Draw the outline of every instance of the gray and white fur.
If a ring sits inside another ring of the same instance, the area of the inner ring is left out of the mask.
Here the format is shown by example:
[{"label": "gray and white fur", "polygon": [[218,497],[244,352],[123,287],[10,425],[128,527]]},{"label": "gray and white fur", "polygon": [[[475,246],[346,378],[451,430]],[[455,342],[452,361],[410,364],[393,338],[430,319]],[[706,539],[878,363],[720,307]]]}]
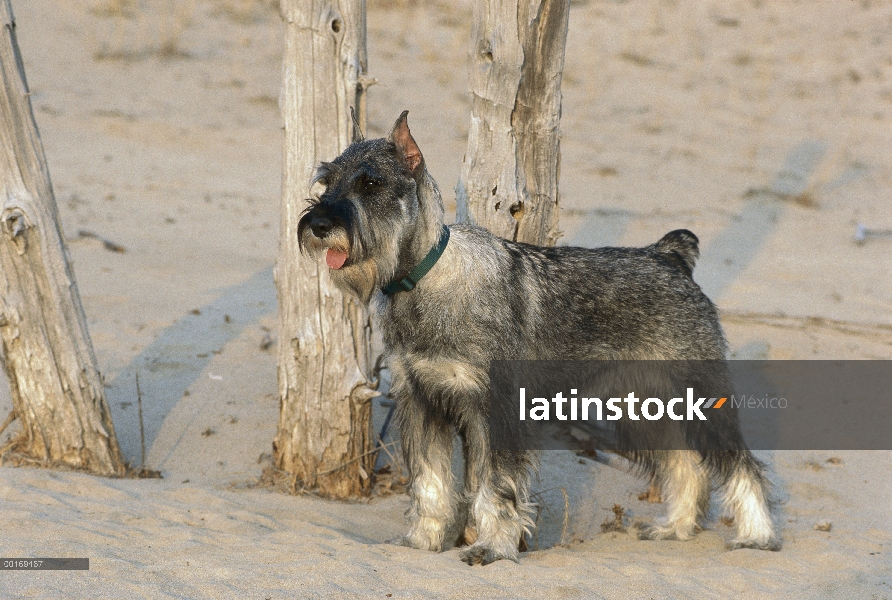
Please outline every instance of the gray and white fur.
[{"label": "gray and white fur", "polygon": [[[727,348],[715,307],[691,277],[698,251],[698,238],[685,229],[671,232],[654,244],[643,248],[610,248],[540,247],[506,241],[473,224],[450,225],[451,240],[439,260],[413,291],[384,295],[379,289],[405,276],[436,246],[444,223],[443,201],[408,128],[405,111],[385,139],[363,140],[359,136],[341,156],[319,166],[313,182],[322,190],[311,202],[297,228],[301,246],[314,254],[347,257],[329,263],[332,280],[341,290],[373,305],[385,345],[404,453],[410,473],[410,531],[396,542],[419,549],[442,551],[463,540],[462,561],[482,565],[503,558],[518,560],[518,546],[531,527],[530,478],[537,461],[533,452],[492,451],[488,437],[489,369],[491,360],[588,359],[702,360],[725,359]],[[731,417],[709,421],[713,434],[734,450],[714,452],[700,449],[630,452],[637,464],[661,485],[669,508],[666,523],[640,533],[646,539],[688,539],[695,533],[707,507],[713,481],[726,487],[725,506],[735,519],[738,535],[728,546],[778,550],[779,544],[770,512],[762,466],[745,446],[734,411],[718,411]],[[453,434],[461,437],[466,463],[463,493],[456,494],[451,464]]]}]

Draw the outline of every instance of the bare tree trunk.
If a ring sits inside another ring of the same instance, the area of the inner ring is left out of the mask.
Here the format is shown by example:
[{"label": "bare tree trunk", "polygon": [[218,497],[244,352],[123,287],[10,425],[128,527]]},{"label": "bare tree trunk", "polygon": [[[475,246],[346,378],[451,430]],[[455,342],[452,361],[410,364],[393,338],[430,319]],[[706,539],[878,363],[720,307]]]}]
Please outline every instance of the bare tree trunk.
[{"label": "bare tree trunk", "polygon": [[468,146],[459,183],[456,189],[459,221],[472,221],[507,239],[552,246],[558,240],[558,185],[560,165],[559,130],[561,107],[561,83],[569,13],[569,0],[477,0],[472,38],[470,80],[473,104]]},{"label": "bare tree trunk", "polygon": [[364,308],[344,296],[331,283],[325,263],[299,254],[296,232],[314,167],[320,161],[334,159],[352,140],[351,106],[358,110],[360,122],[364,122],[364,96],[367,83],[365,0],[280,0],[286,29],[283,74],[284,153],[283,212],[279,258],[276,272],[279,300],[279,381],[281,409],[274,449],[276,467],[293,474],[298,483],[329,497],[344,498],[369,493],[373,464],[370,416],[373,387],[370,383],[370,321]]},{"label": "bare tree trunk", "polygon": [[0,0],[3,35],[0,45],[0,65],[3,89],[0,99],[0,179],[2,186],[0,217],[0,331],[4,369],[9,379],[15,412],[23,429],[14,442],[13,450],[42,462],[67,465],[105,475],[122,474],[124,469],[75,282],[60,229],[56,205],[43,150],[33,114],[9,0]]}]

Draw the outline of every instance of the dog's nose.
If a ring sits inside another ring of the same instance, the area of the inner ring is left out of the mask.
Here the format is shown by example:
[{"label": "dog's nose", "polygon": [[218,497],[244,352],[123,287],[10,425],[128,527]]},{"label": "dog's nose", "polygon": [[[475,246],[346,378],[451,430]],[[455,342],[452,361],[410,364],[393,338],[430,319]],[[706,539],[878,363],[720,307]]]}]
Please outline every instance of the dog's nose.
[{"label": "dog's nose", "polygon": [[328,218],[322,217],[316,217],[311,221],[309,225],[314,235],[323,239],[332,228],[332,222]]}]

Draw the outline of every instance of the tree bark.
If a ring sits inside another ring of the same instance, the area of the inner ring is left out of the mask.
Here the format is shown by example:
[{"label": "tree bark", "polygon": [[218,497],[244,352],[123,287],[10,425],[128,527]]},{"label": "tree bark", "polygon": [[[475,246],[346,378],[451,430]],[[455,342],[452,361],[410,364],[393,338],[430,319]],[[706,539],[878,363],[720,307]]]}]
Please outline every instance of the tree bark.
[{"label": "tree bark", "polygon": [[456,192],[459,221],[475,223],[506,239],[552,246],[558,239],[560,149],[559,145],[561,104],[560,88],[569,16],[569,0],[476,0],[469,74],[473,104],[467,151]]},{"label": "tree bark", "polygon": [[373,464],[371,430],[371,399],[376,393],[369,379],[371,326],[366,310],[355,301],[344,297],[331,283],[325,263],[299,254],[296,232],[313,170],[318,161],[335,159],[352,141],[351,107],[357,110],[361,124],[365,122],[366,54],[365,0],[280,0],[286,31],[283,70],[284,166],[281,240],[276,275],[279,303],[279,342],[278,371],[281,407],[278,429],[273,445],[275,466],[292,474],[301,485],[328,497],[345,498],[370,493]]},{"label": "tree bark", "polygon": [[122,474],[125,469],[113,428],[79,296],[59,224],[57,208],[39,134],[34,119],[9,0],[0,0],[3,35],[0,44],[0,65],[3,89],[0,101],[0,182],[2,189],[0,216],[0,331],[3,365],[10,383],[14,411],[23,428],[11,448],[17,452],[48,464],[61,464],[105,475]]}]

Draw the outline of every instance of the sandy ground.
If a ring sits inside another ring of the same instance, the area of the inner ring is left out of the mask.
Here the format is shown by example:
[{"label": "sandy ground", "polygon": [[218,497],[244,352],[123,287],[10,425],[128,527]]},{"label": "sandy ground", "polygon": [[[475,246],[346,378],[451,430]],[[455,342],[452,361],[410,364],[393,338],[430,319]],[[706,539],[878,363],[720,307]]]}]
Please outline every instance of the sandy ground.
[{"label": "sandy ground", "polygon": [[[404,530],[404,494],[358,503],[336,503],[253,488],[271,445],[278,411],[274,353],[259,349],[266,335],[275,336],[275,292],[271,274],[277,248],[281,150],[278,99],[282,29],[274,8],[255,0],[14,0],[20,44],[74,267],[122,450],[134,465],[141,460],[134,374],[140,373],[149,466],[163,472],[162,480],[110,480],[74,473],[0,466],[0,556],[89,556],[90,572],[2,572],[1,598],[287,598],[291,597],[718,598],[735,597],[892,598],[892,452],[760,452],[771,470],[784,546],[780,553],[723,550],[731,531],[714,513],[707,529],[690,542],[640,542],[630,533],[600,532],[615,503],[625,507],[628,524],[656,519],[664,507],[637,500],[645,485],[617,458],[594,462],[566,453],[548,453],[535,488],[543,508],[534,549],[520,560],[471,569],[458,561],[456,550],[432,554],[382,544]],[[564,78],[561,244],[644,245],[681,226],[700,235],[702,255],[694,276],[720,307],[734,356],[745,358],[890,359],[892,350],[892,238],[877,236],[855,244],[856,226],[892,230],[892,2],[830,0],[813,2],[589,1],[573,3]],[[465,63],[471,16],[465,4],[372,0],[369,4],[369,72],[380,81],[370,90],[370,133],[382,136],[402,109],[409,109],[414,134],[449,203],[462,164],[469,118]],[[5,383],[0,389],[0,416],[12,408]],[[126,247],[116,254],[83,230]]]}]

